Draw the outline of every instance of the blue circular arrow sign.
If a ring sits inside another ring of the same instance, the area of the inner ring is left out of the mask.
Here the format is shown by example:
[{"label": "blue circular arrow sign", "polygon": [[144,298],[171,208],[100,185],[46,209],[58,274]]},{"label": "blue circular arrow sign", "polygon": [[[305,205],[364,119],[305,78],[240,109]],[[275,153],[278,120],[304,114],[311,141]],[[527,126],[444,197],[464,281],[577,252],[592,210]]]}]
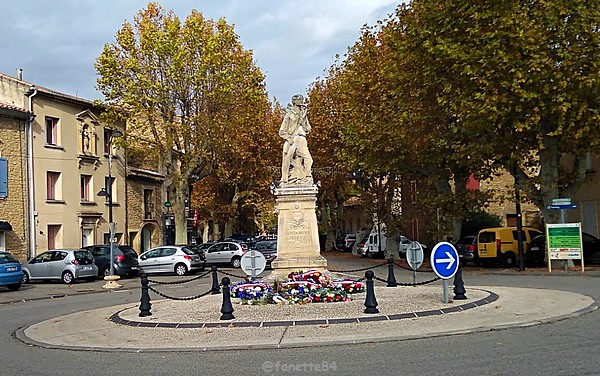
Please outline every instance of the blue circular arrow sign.
[{"label": "blue circular arrow sign", "polygon": [[430,259],[433,270],[441,279],[448,279],[453,277],[458,269],[459,261],[458,253],[452,244],[447,242],[440,242],[433,248]]}]

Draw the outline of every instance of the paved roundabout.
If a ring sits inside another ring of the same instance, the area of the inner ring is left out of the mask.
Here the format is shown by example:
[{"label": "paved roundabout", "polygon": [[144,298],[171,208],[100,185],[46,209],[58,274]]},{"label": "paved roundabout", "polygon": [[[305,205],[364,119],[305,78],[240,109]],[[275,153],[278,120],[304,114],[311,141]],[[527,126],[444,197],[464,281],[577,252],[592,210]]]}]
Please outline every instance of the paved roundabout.
[{"label": "paved roundabout", "polygon": [[18,330],[15,336],[26,343],[42,347],[77,350],[142,352],[149,351],[196,351],[294,347],[391,341],[494,330],[541,324],[579,316],[597,309],[599,304],[589,296],[557,290],[487,286],[470,287],[466,294],[468,300],[454,300],[444,304],[442,285],[432,286],[390,288],[375,286],[379,314],[364,314],[365,294],[355,294],[351,302],[253,306],[240,304],[234,300],[234,320],[220,321],[221,295],[211,295],[190,301],[152,300],[151,316],[139,318],[139,305],[126,305],[79,312],[55,318]]}]

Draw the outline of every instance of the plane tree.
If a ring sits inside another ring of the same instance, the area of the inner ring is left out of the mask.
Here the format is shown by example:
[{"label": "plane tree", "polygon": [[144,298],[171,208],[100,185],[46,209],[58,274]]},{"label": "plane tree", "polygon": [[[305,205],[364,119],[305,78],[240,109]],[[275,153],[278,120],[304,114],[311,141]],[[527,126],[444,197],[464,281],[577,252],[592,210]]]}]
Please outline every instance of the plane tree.
[{"label": "plane tree", "polygon": [[106,107],[116,109],[107,115],[127,121],[126,141],[145,148],[148,154],[156,157],[167,176],[167,191],[175,217],[177,243],[187,242],[187,223],[185,215],[185,201],[190,185],[212,174],[219,163],[226,163],[220,156],[227,148],[229,138],[241,129],[255,127],[260,112],[265,110],[264,102],[267,95],[263,75],[254,63],[251,51],[245,50],[234,30],[224,19],[213,21],[194,9],[183,22],[172,11],[166,12],[158,3],[150,3],[135,16],[133,23],[126,21],[117,32],[113,43],[106,44],[96,62],[98,88],[104,94]]},{"label": "plane tree", "polygon": [[470,0],[449,1],[415,0],[398,8],[393,26],[397,39],[397,50],[403,52],[401,62],[407,62],[421,85],[413,85],[412,103],[426,105],[417,117],[423,119],[428,111],[439,119],[433,123],[452,125],[443,132],[451,135],[453,155],[443,153],[452,161],[459,157],[486,162],[489,169],[501,168],[513,175],[520,190],[540,208],[547,222],[557,222],[556,213],[545,210],[553,198],[570,197],[585,180],[587,167],[584,162],[591,152],[599,150],[600,130],[598,126],[600,89],[600,3],[584,0],[479,2]]}]

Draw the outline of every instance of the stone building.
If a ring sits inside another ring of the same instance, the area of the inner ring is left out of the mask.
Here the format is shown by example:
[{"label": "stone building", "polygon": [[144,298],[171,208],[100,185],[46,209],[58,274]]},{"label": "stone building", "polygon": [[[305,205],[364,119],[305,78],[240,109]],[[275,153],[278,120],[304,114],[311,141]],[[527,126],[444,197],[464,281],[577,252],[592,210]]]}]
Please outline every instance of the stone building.
[{"label": "stone building", "polygon": [[[103,109],[91,101],[32,84],[0,73],[0,101],[21,109],[27,121],[21,126],[25,172],[21,176],[26,187],[19,199],[27,214],[22,217],[28,232],[25,237],[28,250],[18,255],[21,260],[34,256],[48,249],[59,248],[77,248],[87,245],[108,243],[110,239],[109,222],[111,213],[115,226],[115,243],[120,244],[138,244],[137,251],[161,244],[161,232],[160,214],[155,214],[153,210],[160,210],[162,177],[158,174],[146,173],[144,178],[128,166],[124,150],[115,146],[115,137],[121,136],[126,130],[120,125],[102,123],[100,119]],[[131,173],[131,182],[127,179]],[[109,195],[112,202],[109,206]],[[129,210],[133,213],[130,219]]]},{"label": "stone building", "polygon": [[26,109],[10,104],[0,102],[0,251],[8,251],[23,260],[27,257],[27,215],[26,194],[27,186],[25,157],[26,153],[25,138],[25,128],[30,116]]},{"label": "stone building", "polygon": [[129,244],[137,251],[141,253],[159,244],[162,244],[162,185],[165,179],[164,175],[159,174],[153,171],[133,167],[129,166],[127,170],[127,222]]}]

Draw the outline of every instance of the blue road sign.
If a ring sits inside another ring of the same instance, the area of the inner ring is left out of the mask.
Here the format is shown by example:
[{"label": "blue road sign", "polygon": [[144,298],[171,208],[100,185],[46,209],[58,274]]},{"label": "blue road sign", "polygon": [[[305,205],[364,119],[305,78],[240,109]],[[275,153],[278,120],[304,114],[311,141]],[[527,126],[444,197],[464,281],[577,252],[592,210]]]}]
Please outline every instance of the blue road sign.
[{"label": "blue road sign", "polygon": [[445,242],[441,242],[436,244],[432,251],[430,259],[433,270],[441,279],[448,279],[453,277],[458,269],[459,263],[459,259],[458,254],[455,248],[451,243]]},{"label": "blue road sign", "polygon": [[578,205],[574,204],[562,204],[560,205],[548,205],[547,208],[548,210],[557,209],[576,209]]}]

